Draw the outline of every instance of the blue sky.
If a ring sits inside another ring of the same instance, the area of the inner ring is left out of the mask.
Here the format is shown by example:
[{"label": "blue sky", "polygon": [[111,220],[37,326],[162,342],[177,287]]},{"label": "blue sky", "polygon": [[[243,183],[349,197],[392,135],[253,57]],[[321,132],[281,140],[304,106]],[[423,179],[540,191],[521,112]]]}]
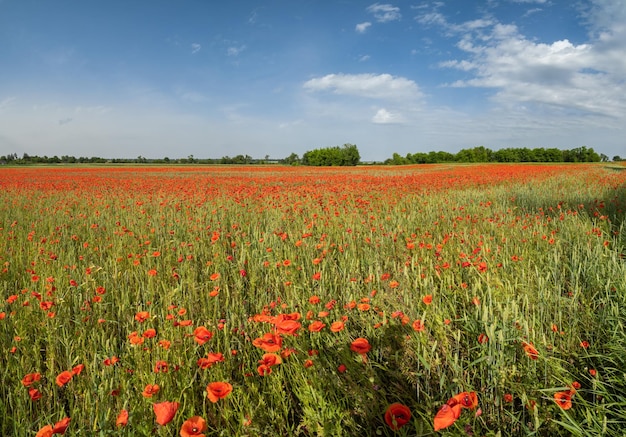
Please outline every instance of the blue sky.
[{"label": "blue sky", "polygon": [[601,154],[626,156],[626,0],[460,0],[434,1],[248,0],[225,2],[198,0],[73,1],[67,0],[0,0],[0,153],[118,157],[179,157],[214,158],[239,155],[279,158],[317,148],[353,143],[358,146],[363,160],[383,160],[397,154],[444,150],[452,152],[480,145],[496,150],[505,147],[592,147]]}]

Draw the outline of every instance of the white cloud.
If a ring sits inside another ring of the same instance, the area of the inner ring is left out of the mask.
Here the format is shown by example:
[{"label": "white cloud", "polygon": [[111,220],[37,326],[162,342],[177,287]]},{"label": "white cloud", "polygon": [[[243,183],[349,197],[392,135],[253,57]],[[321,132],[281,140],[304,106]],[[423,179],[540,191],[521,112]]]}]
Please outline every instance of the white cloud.
[{"label": "white cloud", "polygon": [[385,23],[385,22],[396,21],[401,19],[401,14],[399,8],[388,4],[382,4],[376,3],[367,7],[366,11],[374,16],[378,22]]},{"label": "white cloud", "polygon": [[364,62],[370,59],[370,55],[364,55],[359,58],[359,62]]},{"label": "white cloud", "polygon": [[246,45],[242,45],[237,47],[236,46],[232,46],[227,48],[227,52],[228,56],[231,56],[235,57],[237,56],[246,49]]},{"label": "white cloud", "polygon": [[393,113],[384,108],[380,108],[376,113],[371,120],[373,123],[380,124],[392,124],[399,123],[403,120],[400,115],[396,113]]},{"label": "white cloud", "polygon": [[331,91],[335,94],[356,96],[369,98],[393,100],[416,99],[421,97],[421,92],[415,82],[406,78],[383,74],[378,75],[372,74],[339,74],[329,74],[325,76],[312,79],[304,83],[303,87],[307,90],[312,91]]},{"label": "white cloud", "polygon": [[372,23],[370,22],[364,22],[356,25],[355,30],[359,33],[363,33],[370,27]]},{"label": "white cloud", "polygon": [[626,86],[623,80],[623,73],[626,69],[626,49],[619,50],[622,59],[620,68],[616,54],[601,53],[594,44],[573,44],[567,40],[556,41],[550,44],[538,43],[527,39],[519,33],[515,26],[497,24],[487,38],[475,40],[467,36],[459,42],[458,47],[469,54],[470,59],[453,60],[442,63],[441,66],[473,73],[472,78],[455,82],[450,85],[458,87],[483,87],[497,89],[495,100],[504,105],[519,103],[532,103],[612,116],[626,115]]},{"label": "white cloud", "polygon": [[191,46],[191,53],[194,54],[201,50],[201,45],[198,43],[192,43]]}]

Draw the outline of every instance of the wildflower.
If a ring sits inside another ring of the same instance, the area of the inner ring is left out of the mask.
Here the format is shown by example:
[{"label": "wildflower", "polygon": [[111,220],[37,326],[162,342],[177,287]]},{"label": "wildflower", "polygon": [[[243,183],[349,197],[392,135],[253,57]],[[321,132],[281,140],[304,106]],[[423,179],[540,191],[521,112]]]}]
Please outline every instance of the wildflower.
[{"label": "wildflower", "polygon": [[73,376],[71,372],[67,371],[63,371],[57,376],[55,381],[56,383],[59,387],[63,387],[65,385],[71,380],[72,376]]},{"label": "wildflower", "polygon": [[30,387],[28,391],[30,399],[33,401],[37,401],[37,400],[41,399],[42,395],[40,391],[38,389]]},{"label": "wildflower", "polygon": [[384,419],[386,424],[393,430],[397,430],[405,425],[410,421],[411,417],[411,411],[407,406],[400,403],[394,403],[389,405],[385,412]]},{"label": "wildflower", "polygon": [[350,347],[351,351],[361,354],[365,354],[369,352],[371,348],[371,346],[366,338],[357,338],[352,342]]},{"label": "wildflower", "polygon": [[534,360],[538,359],[538,352],[536,348],[530,343],[523,341],[522,346],[524,350],[528,357]]},{"label": "wildflower", "polygon": [[589,374],[593,377],[595,377],[597,375],[597,371],[594,369],[589,369]]},{"label": "wildflower", "polygon": [[213,335],[212,332],[203,326],[199,326],[201,327],[197,327],[194,331],[194,340],[200,345],[202,345],[211,339]]},{"label": "wildflower", "polygon": [[282,345],[282,339],[280,335],[276,335],[271,333],[266,333],[261,337],[253,340],[253,346],[260,348],[266,352],[276,352],[280,350]]},{"label": "wildflower", "polygon": [[339,332],[343,330],[345,326],[344,322],[342,321],[336,321],[331,324],[330,329],[331,332]]},{"label": "wildflower", "polygon": [[288,320],[284,320],[278,321],[275,325],[277,334],[293,335],[301,328],[301,324],[295,320],[286,319]]},{"label": "wildflower", "polygon": [[310,332],[319,332],[326,326],[323,322],[319,321],[313,321],[309,326],[308,328]]},{"label": "wildflower", "polygon": [[194,416],[186,420],[183,424],[180,431],[180,437],[190,437],[194,436],[201,437],[206,437],[203,433],[207,428],[206,422],[202,417],[198,416]]},{"label": "wildflower", "polygon": [[586,341],[581,341],[580,343],[580,347],[584,349],[590,348],[589,347],[590,345],[588,341],[584,340]]},{"label": "wildflower", "polygon": [[168,367],[168,363],[163,360],[159,360],[155,362],[154,373],[167,373],[169,369]]},{"label": "wildflower", "polygon": [[154,338],[156,335],[156,330],[152,328],[149,328],[142,333],[142,337],[147,338]]},{"label": "wildflower", "polygon": [[265,353],[260,361],[259,359],[259,363],[264,364],[271,367],[272,366],[278,365],[282,363],[282,359],[279,355],[272,353],[266,353],[266,355]]},{"label": "wildflower", "polygon": [[141,312],[137,312],[135,316],[135,320],[141,323],[148,319],[150,316],[149,312],[145,311],[139,311]]},{"label": "wildflower", "polygon": [[454,396],[448,403],[450,403],[452,399],[459,403],[463,408],[474,409],[478,406],[478,401],[477,397],[476,392],[463,392]]},{"label": "wildflower", "polygon": [[309,368],[313,366],[314,364],[314,362],[310,359],[306,359],[303,364],[305,368]]},{"label": "wildflower", "polygon": [[339,373],[345,373],[347,370],[347,366],[344,364],[340,364],[337,369]]},{"label": "wildflower", "polygon": [[39,381],[41,379],[41,375],[38,373],[32,373],[25,375],[22,379],[22,384],[26,387],[28,387],[34,383]]},{"label": "wildflower", "polygon": [[475,409],[478,405],[478,401],[476,392],[462,392],[449,399],[445,405],[443,405],[434,417],[434,430],[437,431],[448,427],[455,423],[455,422],[460,416],[462,408]]},{"label": "wildflower", "polygon": [[227,382],[212,382],[207,385],[206,389],[208,398],[211,402],[216,403],[220,399],[227,397],[232,391],[232,385]]},{"label": "wildflower", "polygon": [[78,364],[72,368],[71,372],[73,376],[79,375],[84,369],[84,364]]},{"label": "wildflower", "polygon": [[427,305],[430,305],[432,302],[432,298],[433,300],[432,294],[428,294],[422,298],[423,303]]},{"label": "wildflower", "polygon": [[152,397],[153,395],[157,393],[160,389],[159,385],[155,384],[149,384],[147,385],[146,385],[142,393],[142,396],[148,398]]},{"label": "wildflower", "polygon": [[489,340],[488,336],[484,333],[481,333],[478,337],[478,341],[480,344],[484,344],[488,342]]},{"label": "wildflower", "polygon": [[572,391],[569,390],[567,391],[556,392],[554,395],[554,399],[557,404],[560,407],[564,410],[569,410],[572,406],[572,404],[571,399],[573,395]]},{"label": "wildflower", "polygon": [[157,403],[153,404],[153,410],[155,414],[157,423],[163,426],[170,422],[174,417],[177,411],[179,406],[179,402],[170,402],[166,401],[166,402]]},{"label": "wildflower", "polygon": [[69,425],[71,418],[67,417],[59,421],[53,426],[52,433],[55,434],[59,434],[63,435]]},{"label": "wildflower", "polygon": [[53,430],[52,426],[50,425],[46,425],[37,432],[36,437],[51,437],[53,434],[52,430]]},{"label": "wildflower", "polygon": [[425,327],[421,320],[415,320],[412,325],[413,330],[417,332],[423,332],[425,328]]},{"label": "wildflower", "polygon": [[513,397],[510,393],[506,393],[503,397],[503,399],[505,403],[509,403],[513,402]]},{"label": "wildflower", "polygon": [[117,417],[116,421],[116,425],[117,427],[122,426],[126,426],[128,422],[129,415],[128,410],[124,409],[122,410],[121,410]]}]

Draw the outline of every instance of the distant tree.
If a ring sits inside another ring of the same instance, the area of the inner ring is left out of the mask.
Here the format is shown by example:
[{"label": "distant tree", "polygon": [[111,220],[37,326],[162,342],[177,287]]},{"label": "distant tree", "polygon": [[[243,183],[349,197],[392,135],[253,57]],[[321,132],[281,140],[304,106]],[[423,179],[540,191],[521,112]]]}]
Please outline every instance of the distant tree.
[{"label": "distant tree", "polygon": [[615,155],[612,160],[615,162],[623,161],[622,160],[622,159],[619,155]]},{"label": "distant tree", "polygon": [[281,160],[280,163],[282,164],[296,166],[294,165],[299,165],[301,161],[299,155],[295,153],[291,153],[289,156]]},{"label": "distant tree", "polygon": [[315,149],[304,153],[301,161],[303,165],[314,166],[356,166],[360,161],[360,155],[357,146],[352,144],[345,144],[340,148],[339,146]]}]

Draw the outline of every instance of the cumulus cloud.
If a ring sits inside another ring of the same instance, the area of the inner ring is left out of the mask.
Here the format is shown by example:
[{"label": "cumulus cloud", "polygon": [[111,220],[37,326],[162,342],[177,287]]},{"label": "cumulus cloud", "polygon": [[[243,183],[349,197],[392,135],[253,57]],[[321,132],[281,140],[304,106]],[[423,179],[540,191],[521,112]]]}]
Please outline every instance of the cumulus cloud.
[{"label": "cumulus cloud", "polygon": [[500,23],[488,17],[458,24],[451,22],[437,10],[425,11],[415,18],[420,24],[441,28],[448,36],[458,38],[457,46],[465,55],[439,63],[439,67],[456,69],[464,72],[466,77],[447,85],[455,87],[478,87],[495,89],[493,100],[499,104],[510,108],[515,106],[538,105],[558,111],[586,113],[615,117],[626,116],[626,84],[624,80],[626,71],[626,3],[618,0],[593,0],[593,6],[585,13],[591,29],[589,42],[576,44],[566,39],[550,42],[538,42],[523,35],[516,25]]},{"label": "cumulus cloud", "polygon": [[400,9],[390,4],[382,4],[376,3],[367,7],[366,11],[374,16],[378,22],[384,23],[387,22],[400,20],[401,16]]},{"label": "cumulus cloud", "polygon": [[360,33],[364,33],[371,25],[373,23],[369,22],[365,22],[357,24],[355,28],[356,32]]},{"label": "cumulus cloud", "polygon": [[384,108],[380,108],[376,113],[371,120],[373,123],[380,124],[388,124],[401,123],[402,119],[400,115],[396,113],[393,113]]},{"label": "cumulus cloud", "polygon": [[393,76],[389,74],[329,74],[325,76],[312,79],[304,83],[303,87],[309,91],[331,91],[335,94],[356,96],[377,99],[397,100],[402,99],[413,99],[421,97],[421,92],[415,82],[406,78],[402,77]]}]

